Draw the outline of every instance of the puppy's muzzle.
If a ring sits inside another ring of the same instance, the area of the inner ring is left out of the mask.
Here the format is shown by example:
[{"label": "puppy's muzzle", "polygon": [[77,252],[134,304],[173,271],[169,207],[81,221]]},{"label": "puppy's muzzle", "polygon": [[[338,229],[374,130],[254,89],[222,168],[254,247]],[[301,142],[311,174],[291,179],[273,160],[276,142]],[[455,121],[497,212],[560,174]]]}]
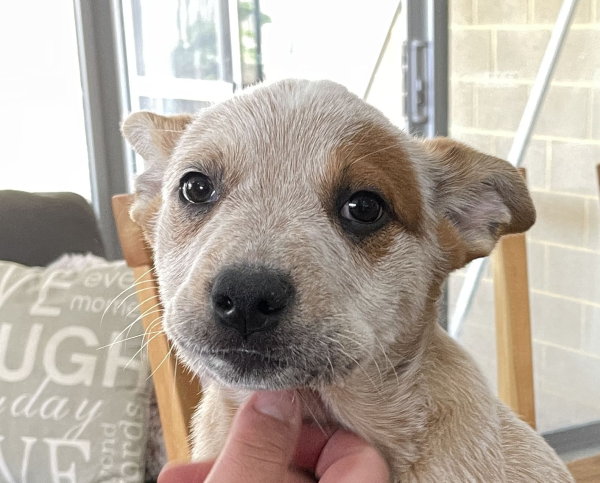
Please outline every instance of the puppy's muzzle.
[{"label": "puppy's muzzle", "polygon": [[236,331],[245,339],[253,334],[271,332],[280,322],[283,316],[292,303],[294,296],[294,288],[290,278],[285,273],[262,266],[245,266],[228,267],[218,274],[214,281],[211,294],[213,308],[217,324]]}]

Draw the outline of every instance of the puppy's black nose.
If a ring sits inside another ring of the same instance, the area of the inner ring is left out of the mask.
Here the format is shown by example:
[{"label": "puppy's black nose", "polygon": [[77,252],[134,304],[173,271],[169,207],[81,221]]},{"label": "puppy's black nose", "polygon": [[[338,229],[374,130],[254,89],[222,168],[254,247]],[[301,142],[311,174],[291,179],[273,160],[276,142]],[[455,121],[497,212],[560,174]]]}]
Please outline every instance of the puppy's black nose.
[{"label": "puppy's black nose", "polygon": [[217,323],[238,331],[242,336],[246,337],[253,333],[267,331],[276,327],[279,322],[281,313],[291,304],[294,293],[293,286],[289,277],[282,273],[265,267],[247,266],[225,268],[215,279],[212,291],[212,302]]}]

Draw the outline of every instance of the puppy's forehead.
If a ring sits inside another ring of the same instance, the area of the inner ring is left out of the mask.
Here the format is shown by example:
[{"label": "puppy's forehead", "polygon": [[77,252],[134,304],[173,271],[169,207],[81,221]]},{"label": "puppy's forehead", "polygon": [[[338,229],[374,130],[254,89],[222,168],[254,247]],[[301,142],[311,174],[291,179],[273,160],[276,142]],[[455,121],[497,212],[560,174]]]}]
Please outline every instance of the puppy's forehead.
[{"label": "puppy's forehead", "polygon": [[288,163],[299,157],[303,158],[303,167],[315,154],[340,144],[362,126],[369,116],[367,106],[341,86],[331,82],[284,81],[248,90],[233,98],[203,111],[187,130],[184,140],[188,146],[188,154],[194,155],[193,148],[200,150],[218,146],[228,155],[254,155],[250,161],[253,166],[269,163],[272,156],[287,156],[292,159],[279,159]]},{"label": "puppy's forehead", "polygon": [[422,200],[414,167],[407,151],[408,137],[394,126],[378,111],[361,100],[342,86],[328,81],[315,82],[292,80],[255,88],[203,112],[192,124],[182,138],[179,164],[188,165],[199,161],[223,172],[223,177],[231,182],[251,179],[262,184],[267,179],[283,183],[311,185],[324,201],[331,199],[332,194],[342,189],[352,190],[373,189],[385,197],[408,228],[416,230],[421,214]]}]

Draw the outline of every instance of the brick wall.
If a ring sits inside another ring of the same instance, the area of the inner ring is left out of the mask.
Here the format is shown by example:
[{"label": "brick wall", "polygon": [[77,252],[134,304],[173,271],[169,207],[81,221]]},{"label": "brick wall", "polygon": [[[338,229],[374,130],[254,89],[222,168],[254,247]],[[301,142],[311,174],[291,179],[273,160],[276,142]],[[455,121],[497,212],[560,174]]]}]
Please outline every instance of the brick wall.
[{"label": "brick wall", "polygon": [[[544,431],[600,419],[600,214],[595,166],[600,160],[600,0],[581,0],[567,38],[547,97],[544,103],[524,164],[538,214],[538,221],[529,234],[528,248],[532,310],[536,396],[539,430]],[[506,157],[555,21],[562,0],[451,0],[451,98],[450,103],[451,135],[491,154]],[[492,285],[489,270],[464,327],[461,341],[478,361],[495,387],[496,372]],[[460,273],[452,277],[450,287],[452,306],[465,276]]]}]

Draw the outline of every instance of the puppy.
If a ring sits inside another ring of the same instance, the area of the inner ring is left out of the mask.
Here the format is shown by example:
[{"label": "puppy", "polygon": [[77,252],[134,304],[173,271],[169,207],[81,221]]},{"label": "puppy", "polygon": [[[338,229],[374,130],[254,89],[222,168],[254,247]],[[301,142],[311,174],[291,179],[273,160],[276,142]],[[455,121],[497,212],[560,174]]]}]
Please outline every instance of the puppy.
[{"label": "puppy", "polygon": [[133,113],[123,124],[124,135],[147,163],[146,170],[138,178],[131,216],[142,228],[153,250],[164,310],[164,329],[186,365],[203,379],[204,397],[193,421],[194,459],[214,458],[222,447],[236,409],[252,390],[296,388],[305,403],[306,416],[322,424],[337,423],[357,433],[379,449],[390,465],[394,482],[572,482],[572,478],[552,449],[493,394],[472,359],[436,324],[442,283],[451,271],[491,252],[500,235],[526,231],[535,221],[535,212],[528,191],[517,171],[506,162],[445,138],[423,140],[411,138],[391,124],[382,114],[334,82],[289,80],[253,88],[197,114],[166,117],[146,112]]}]

